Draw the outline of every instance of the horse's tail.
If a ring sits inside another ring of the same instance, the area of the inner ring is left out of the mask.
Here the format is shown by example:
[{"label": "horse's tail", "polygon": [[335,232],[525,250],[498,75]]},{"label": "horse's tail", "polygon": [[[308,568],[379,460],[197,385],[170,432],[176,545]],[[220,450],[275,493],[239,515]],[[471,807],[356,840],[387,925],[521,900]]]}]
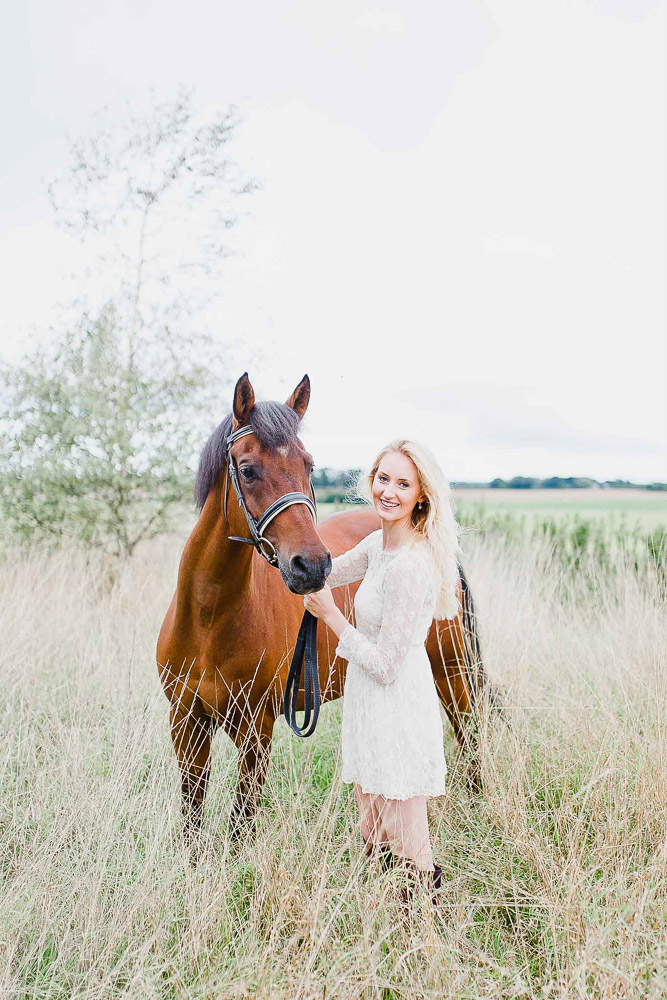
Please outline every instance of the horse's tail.
[{"label": "horse's tail", "polygon": [[461,583],[461,598],[464,645],[464,668],[466,680],[471,694],[471,708],[474,713],[479,709],[482,699],[488,697],[489,706],[502,715],[503,698],[500,688],[490,682],[484,666],[482,655],[474,603],[463,567],[459,563],[459,571]]}]

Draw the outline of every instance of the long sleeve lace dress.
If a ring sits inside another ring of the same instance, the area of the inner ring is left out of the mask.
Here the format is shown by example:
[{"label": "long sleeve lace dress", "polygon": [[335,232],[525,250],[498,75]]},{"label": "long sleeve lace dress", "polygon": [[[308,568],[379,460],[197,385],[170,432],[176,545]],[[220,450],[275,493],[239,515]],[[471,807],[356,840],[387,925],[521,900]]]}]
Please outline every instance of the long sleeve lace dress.
[{"label": "long sleeve lace dress", "polygon": [[349,551],[333,559],[333,567],[326,584],[333,588],[362,579],[354,600],[357,628],[348,623],[341,635],[335,653],[348,661],[344,692],[342,732],[342,782],[356,784],[361,792],[396,800],[438,796],[446,792],[446,768],[439,700],[424,643],[434,617],[437,594],[436,570],[427,540],[410,540],[397,549],[385,552],[382,547],[382,531],[378,528]]}]

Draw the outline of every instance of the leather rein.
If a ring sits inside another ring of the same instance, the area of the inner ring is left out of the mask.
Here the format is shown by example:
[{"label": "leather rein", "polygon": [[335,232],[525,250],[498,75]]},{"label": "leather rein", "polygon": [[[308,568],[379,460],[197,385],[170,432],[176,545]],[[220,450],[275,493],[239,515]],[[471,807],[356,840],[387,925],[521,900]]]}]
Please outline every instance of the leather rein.
[{"label": "leather rein", "polygon": [[[302,737],[309,737],[315,730],[320,708],[320,690],[317,660],[317,618],[306,609],[300,626],[284,692],[283,707],[286,721],[295,734]],[[251,537],[227,536],[231,540],[253,545],[263,558],[274,567],[278,566],[277,552],[272,542],[263,535],[264,529],[281,511],[294,504],[300,503],[307,505],[317,525],[317,510],[312,478],[310,480],[311,496],[298,492],[287,493],[271,504],[257,521],[249,512],[241,489],[235,462],[231,453],[232,444],[241,437],[255,432],[253,428],[246,426],[227,436],[227,461],[224,494],[224,513],[228,526],[227,499],[230,475],[240,505],[244,512]],[[296,707],[302,670],[304,677],[304,726],[299,727],[296,718]]]}]

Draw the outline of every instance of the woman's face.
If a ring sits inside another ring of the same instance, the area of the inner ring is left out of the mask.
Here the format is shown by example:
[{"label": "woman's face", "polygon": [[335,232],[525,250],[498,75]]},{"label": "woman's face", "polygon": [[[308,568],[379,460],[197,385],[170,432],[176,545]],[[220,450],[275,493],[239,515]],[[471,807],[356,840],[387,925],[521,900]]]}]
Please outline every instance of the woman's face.
[{"label": "woman's face", "polygon": [[388,451],[381,459],[372,484],[372,495],[375,508],[383,521],[398,521],[409,518],[416,502],[426,499],[420,489],[416,467],[412,460],[402,453]]}]

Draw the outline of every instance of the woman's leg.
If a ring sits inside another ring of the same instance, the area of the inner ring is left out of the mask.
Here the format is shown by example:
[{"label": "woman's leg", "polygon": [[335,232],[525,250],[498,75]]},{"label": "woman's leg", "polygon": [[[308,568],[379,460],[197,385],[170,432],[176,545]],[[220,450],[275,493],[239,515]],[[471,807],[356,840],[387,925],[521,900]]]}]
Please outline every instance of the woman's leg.
[{"label": "woman's leg", "polygon": [[385,833],[381,828],[379,813],[375,800],[377,796],[363,792],[359,784],[355,782],[353,785],[360,816],[362,836],[368,848],[387,840]]},{"label": "woman's leg", "polygon": [[407,800],[389,799],[383,800],[380,816],[382,839],[387,840],[394,855],[412,861],[415,866],[423,871],[435,872],[435,868],[429,834],[426,801],[426,797],[422,795]]}]

